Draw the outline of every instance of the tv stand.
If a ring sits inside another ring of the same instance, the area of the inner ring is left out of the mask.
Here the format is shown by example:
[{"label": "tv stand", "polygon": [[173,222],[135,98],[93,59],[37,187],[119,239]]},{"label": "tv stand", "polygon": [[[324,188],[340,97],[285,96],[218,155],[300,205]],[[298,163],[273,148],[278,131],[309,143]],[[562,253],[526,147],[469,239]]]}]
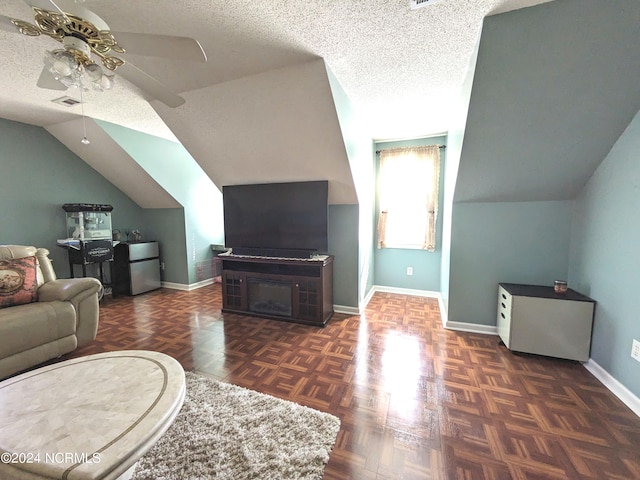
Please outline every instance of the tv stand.
[{"label": "tv stand", "polygon": [[222,264],[222,282],[223,312],[236,313],[318,326],[324,326],[333,314],[332,278],[333,274],[333,256],[325,255],[308,258],[280,258],[251,256],[232,254],[222,254],[218,256]]}]

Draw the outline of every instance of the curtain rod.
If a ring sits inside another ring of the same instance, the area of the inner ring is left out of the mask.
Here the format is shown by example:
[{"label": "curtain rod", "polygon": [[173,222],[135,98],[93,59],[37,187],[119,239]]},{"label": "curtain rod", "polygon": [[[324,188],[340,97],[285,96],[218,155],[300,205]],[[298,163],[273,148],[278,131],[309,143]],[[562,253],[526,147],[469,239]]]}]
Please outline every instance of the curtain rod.
[{"label": "curtain rod", "polygon": [[[448,147],[445,145],[439,145],[438,147],[441,149],[445,149]],[[378,154],[382,152],[382,150],[376,150],[376,152],[374,153]],[[410,148],[412,147],[408,147],[406,148]]]}]

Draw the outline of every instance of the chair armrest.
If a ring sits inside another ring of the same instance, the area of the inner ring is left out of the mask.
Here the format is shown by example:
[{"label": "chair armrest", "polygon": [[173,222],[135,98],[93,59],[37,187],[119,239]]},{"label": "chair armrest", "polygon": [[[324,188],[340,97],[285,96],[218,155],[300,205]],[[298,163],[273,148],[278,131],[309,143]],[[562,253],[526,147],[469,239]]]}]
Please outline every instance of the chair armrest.
[{"label": "chair armrest", "polygon": [[102,285],[98,279],[90,277],[85,278],[63,279],[51,280],[42,285],[38,290],[38,302],[59,301],[66,301],[72,304],[76,312],[76,338],[78,347],[84,346],[95,339],[97,333],[99,318],[99,304],[98,293]]},{"label": "chair armrest", "polygon": [[94,294],[100,290],[101,284],[98,279],[89,277],[84,278],[62,279],[53,280],[45,283],[38,289],[38,302],[59,301],[70,301],[80,294],[84,294],[83,296]]}]

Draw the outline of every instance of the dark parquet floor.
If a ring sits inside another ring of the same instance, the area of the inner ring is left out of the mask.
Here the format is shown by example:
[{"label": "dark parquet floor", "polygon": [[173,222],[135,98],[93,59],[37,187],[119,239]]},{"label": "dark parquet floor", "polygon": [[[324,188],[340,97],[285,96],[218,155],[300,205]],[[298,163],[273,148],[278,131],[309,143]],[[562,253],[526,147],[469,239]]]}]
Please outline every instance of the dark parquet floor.
[{"label": "dark parquet floor", "polygon": [[164,352],[178,359],[185,369],[203,372],[224,381],[300,403],[338,416],[343,423],[325,473],[325,479],[595,479],[640,479],[640,420],[577,362],[526,355],[513,355],[492,336],[443,330],[436,299],[376,293],[362,316],[334,315],[325,329],[231,314],[222,314],[220,286],[216,284],[189,292],[163,289],[136,297],[104,298],[101,307],[101,319],[97,341],[62,359],[105,351],[128,349],[149,349]]}]

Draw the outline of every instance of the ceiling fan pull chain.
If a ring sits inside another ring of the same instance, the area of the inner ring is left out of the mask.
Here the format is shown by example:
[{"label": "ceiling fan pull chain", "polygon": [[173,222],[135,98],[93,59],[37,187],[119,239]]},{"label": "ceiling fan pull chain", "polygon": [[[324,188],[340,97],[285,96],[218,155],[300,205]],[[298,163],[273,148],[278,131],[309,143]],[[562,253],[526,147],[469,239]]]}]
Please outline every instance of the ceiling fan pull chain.
[{"label": "ceiling fan pull chain", "polygon": [[86,127],[86,121],[84,113],[84,111],[83,90],[81,86],[76,87],[78,88],[80,92],[81,110],[83,129],[83,133],[84,135],[81,141],[82,145],[89,145],[90,143],[89,139],[87,138]]}]

